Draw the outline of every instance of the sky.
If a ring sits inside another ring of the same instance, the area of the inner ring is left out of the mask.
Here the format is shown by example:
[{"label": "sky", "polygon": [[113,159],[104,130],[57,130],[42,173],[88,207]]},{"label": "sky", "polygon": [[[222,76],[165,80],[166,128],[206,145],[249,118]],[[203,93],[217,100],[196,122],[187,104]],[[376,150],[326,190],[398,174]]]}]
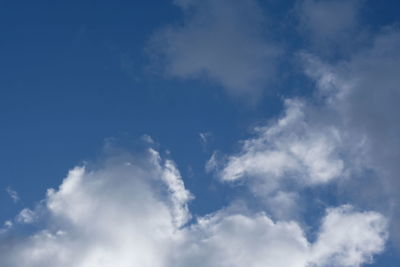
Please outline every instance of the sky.
[{"label": "sky", "polygon": [[400,155],[400,31],[399,2],[394,0],[252,0],[46,1],[1,0],[0,8],[0,267],[185,267],[189,266],[228,267],[360,267],[396,267],[400,261],[400,168],[398,162]]}]

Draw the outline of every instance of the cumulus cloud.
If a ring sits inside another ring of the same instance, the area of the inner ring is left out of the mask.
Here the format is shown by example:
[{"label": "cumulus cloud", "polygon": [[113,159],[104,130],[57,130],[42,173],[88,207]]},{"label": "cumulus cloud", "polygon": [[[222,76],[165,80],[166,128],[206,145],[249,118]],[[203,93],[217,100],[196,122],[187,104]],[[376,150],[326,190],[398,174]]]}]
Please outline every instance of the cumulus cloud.
[{"label": "cumulus cloud", "polygon": [[241,142],[241,146],[238,152],[228,156],[218,158],[216,153],[212,156],[207,164],[207,170],[215,169],[217,176],[223,181],[230,182],[243,181],[255,195],[263,200],[270,212],[279,218],[292,218],[297,215],[299,200],[298,191],[304,188],[321,186],[339,180],[347,176],[346,163],[342,155],[342,135],[334,125],[328,125],[318,117],[322,115],[306,101],[298,99],[286,99],[284,114],[278,119],[269,123],[265,126],[255,128],[255,136]]},{"label": "cumulus cloud", "polygon": [[[218,267],[225,266],[268,266],[281,267],[330,266],[334,262],[339,266],[358,266],[362,263],[368,261],[372,254],[380,251],[384,248],[385,234],[385,221],[379,214],[371,212],[362,213],[352,211],[350,206],[328,210],[317,239],[313,244],[308,241],[298,223],[291,221],[281,221],[275,222],[263,213],[250,216],[241,214],[228,214],[221,212],[202,219],[195,225],[190,228],[190,238],[183,244],[187,248],[182,256],[184,264],[179,266],[186,266],[190,265]],[[358,238],[348,236],[353,227],[365,234]],[[331,237],[332,232],[338,231],[340,235]],[[332,260],[335,256],[336,260]]]},{"label": "cumulus cloud", "polygon": [[31,211],[42,223],[29,233],[12,236],[16,229],[11,223],[5,231],[0,233],[0,266],[9,267],[23,266],[28,267],[64,266],[87,267],[115,267],[138,266],[146,267],[199,266],[221,267],[250,266],[298,267],[315,266],[327,266],[332,262],[339,266],[358,266],[371,260],[373,256],[383,250],[386,237],[386,219],[380,214],[373,212],[360,212],[348,206],[328,209],[319,229],[316,233],[317,238],[313,243],[308,240],[300,224],[294,221],[273,221],[266,213],[255,213],[247,210],[223,209],[190,222],[191,215],[188,209],[188,203],[193,197],[185,187],[178,170],[172,161],[162,159],[157,151],[150,149],[145,156],[137,157],[126,157],[109,160],[94,169],[84,166],[75,167],[71,170],[58,189],[49,189],[40,211]]},{"label": "cumulus cloud", "polygon": [[321,266],[359,266],[366,262],[370,263],[372,260],[371,256],[373,252],[382,251],[386,237],[386,220],[383,220],[380,214],[374,212],[354,213],[351,206],[346,205],[335,209],[329,209],[326,216],[323,220],[322,226],[317,240],[313,247],[312,260]]},{"label": "cumulus cloud", "polygon": [[311,124],[305,114],[305,103],[299,100],[289,100],[286,100],[286,108],[284,116],[271,125],[256,128],[256,137],[244,141],[240,152],[236,155],[230,156],[227,162],[220,173],[221,179],[229,181],[247,177],[257,177],[268,180],[273,182],[281,179],[293,177],[306,185],[325,183],[340,176],[343,170],[343,163],[338,154],[337,148],[340,143],[340,138],[335,128],[322,128]]},{"label": "cumulus cloud", "polygon": [[[1,245],[3,251],[1,256],[2,266],[90,266],[165,266],[168,249],[170,244],[174,239],[180,237],[175,232],[187,222],[190,217],[186,203],[191,199],[191,195],[184,187],[180,175],[172,161],[161,159],[156,151],[150,149],[145,159],[129,158],[117,163],[112,160],[99,169],[91,170],[84,167],[77,167],[71,170],[58,189],[49,189],[43,207],[47,212],[46,222],[47,227],[24,238],[19,242]],[[22,211],[19,217],[24,218],[31,216],[31,212]]]},{"label": "cumulus cloud", "polygon": [[174,1],[182,10],[185,18],[182,23],[167,27],[155,33],[150,43],[151,56],[155,59],[154,65],[161,66],[163,72],[168,76],[186,79],[204,77],[224,87],[231,95],[242,95],[252,97],[259,95],[261,91],[274,77],[275,67],[280,50],[275,42],[268,38],[266,20],[261,8],[255,0],[236,0],[232,1],[194,0]]}]

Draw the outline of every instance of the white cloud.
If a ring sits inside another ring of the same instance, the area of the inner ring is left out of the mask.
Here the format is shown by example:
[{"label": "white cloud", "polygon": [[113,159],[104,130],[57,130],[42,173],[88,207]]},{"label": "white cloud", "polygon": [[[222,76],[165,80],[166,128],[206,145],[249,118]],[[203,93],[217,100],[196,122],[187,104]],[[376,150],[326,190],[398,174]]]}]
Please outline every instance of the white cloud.
[{"label": "white cloud", "polygon": [[256,129],[257,135],[253,138],[244,141],[240,152],[236,155],[230,156],[220,172],[221,179],[228,181],[244,178],[255,178],[269,181],[271,185],[283,179],[294,179],[300,181],[305,185],[310,185],[326,183],[338,177],[343,174],[343,163],[339,155],[340,137],[334,127],[318,127],[322,125],[314,125],[307,116],[305,103],[299,100],[286,100],[286,108],[284,116],[277,121],[265,127],[260,127]]},{"label": "white cloud", "polygon": [[[393,148],[399,146],[397,135],[400,131],[397,121],[397,115],[399,111],[398,101],[400,97],[399,83],[400,67],[399,61],[400,55],[398,48],[400,41],[400,35],[398,31],[389,29],[376,37],[371,47],[360,51],[349,60],[336,65],[325,64],[315,58],[308,56],[307,61],[308,72],[309,76],[316,80],[320,91],[329,97],[329,105],[342,119],[342,129],[367,137],[372,150],[376,153],[367,153],[373,158],[370,163],[386,164],[395,167],[395,157],[398,150]],[[314,71],[318,68],[319,72]]]},{"label": "white cloud", "polygon": [[[349,59],[336,64],[328,64],[311,55],[305,56],[306,60],[307,74],[316,81],[320,95],[327,99],[327,106],[337,119],[328,123],[334,123],[345,138],[346,153],[350,155],[353,166],[353,172],[361,169],[368,170],[371,177],[371,170],[377,181],[365,183],[365,178],[358,178],[359,182],[354,182],[359,194],[368,205],[373,206],[396,218],[400,216],[398,209],[400,201],[397,189],[400,184],[398,177],[400,170],[398,162],[400,155],[400,127],[398,121],[400,94],[400,55],[398,47],[400,46],[400,33],[398,29],[386,28],[371,41],[371,46],[357,52]],[[398,233],[397,224],[393,224],[393,234]],[[357,176],[367,176],[361,172]]]},{"label": "white cloud", "polygon": [[[169,160],[165,160],[164,168],[160,170],[162,174],[161,178],[167,186],[170,197],[171,203],[173,208],[172,213],[176,226],[179,227],[183,226],[191,217],[188,208],[187,204],[193,197],[190,193],[185,187],[181,176],[173,161]],[[156,159],[156,166],[161,166],[161,159],[157,151],[151,149],[150,151],[153,155],[154,159]]]},{"label": "white cloud", "polygon": [[[49,189],[45,203],[45,208],[48,214],[48,227],[27,237],[19,243],[13,245],[7,255],[1,256],[4,266],[73,266],[80,267],[103,266],[123,267],[128,266],[165,266],[166,254],[171,242],[178,237],[175,233],[179,228],[189,217],[187,210],[187,202],[190,198],[173,163],[169,161],[162,161],[155,151],[151,151],[144,159],[136,158],[125,158],[116,163],[111,160],[98,170],[89,170],[84,167],[77,167],[71,170],[58,190]],[[125,164],[128,160],[131,164]]]},{"label": "white cloud", "polygon": [[386,222],[379,213],[371,212],[367,212],[361,213],[353,211],[351,206],[344,206],[334,209],[329,209],[326,216],[323,221],[319,236],[312,249],[312,258],[318,265],[327,266],[359,266],[365,263],[369,263],[373,260],[371,257],[373,253],[382,252],[384,247],[384,243],[387,235],[386,230]]},{"label": "white cloud", "polygon": [[285,104],[285,112],[278,120],[270,122],[267,126],[255,128],[255,136],[242,142],[240,150],[234,154],[218,160],[215,153],[206,165],[207,170],[215,170],[218,177],[223,181],[230,182],[243,181],[254,195],[261,200],[265,207],[274,218],[285,219],[297,219],[300,211],[307,209],[298,207],[301,200],[298,191],[308,187],[313,188],[340,180],[347,177],[347,166],[342,154],[343,146],[341,133],[335,126],[326,123],[326,119],[318,107],[312,107],[307,101],[296,99],[286,99]]},{"label": "white cloud", "polygon": [[206,172],[209,173],[217,169],[218,169],[219,165],[218,157],[218,153],[215,151],[214,151],[211,156],[209,160],[206,162],[205,169]]},{"label": "white cloud", "polygon": [[200,132],[199,135],[201,141],[203,145],[207,145],[209,141],[209,140],[212,136],[213,135],[209,132]]},{"label": "white cloud", "polygon": [[141,137],[142,141],[143,141],[148,144],[151,145],[155,144],[156,143],[152,137],[149,135],[145,134]]},{"label": "white cloud", "polygon": [[[249,216],[238,214],[225,214],[221,212],[210,217],[204,218],[196,225],[189,230],[190,237],[184,245],[187,249],[183,250],[181,263],[176,266],[201,266],[220,267],[259,266],[290,267],[305,267],[307,263],[307,256],[309,249],[309,244],[305,237],[302,230],[296,222],[279,222],[275,223],[263,214],[258,214],[253,216]],[[289,253],[292,257],[286,257]]]},{"label": "white cloud", "polygon": [[2,228],[0,228],[0,235],[8,232],[13,226],[13,225],[12,221],[8,220],[6,221],[5,221]]},{"label": "white cloud", "polygon": [[[369,212],[363,213],[352,211],[350,207],[341,207],[328,210],[317,239],[314,243],[309,243],[298,223],[291,221],[282,221],[274,222],[264,214],[249,215],[237,214],[227,214],[223,211],[200,220],[198,224],[191,227],[186,234],[190,236],[183,245],[182,253],[176,266],[204,266],[217,267],[256,266],[291,267],[322,266],[331,266],[332,262],[336,266],[357,266],[369,260],[372,255],[383,250],[386,236],[385,229],[385,219],[377,213]],[[355,237],[351,231],[364,234]],[[338,235],[332,235],[337,231]]]},{"label": "white cloud", "polygon": [[15,203],[16,203],[20,201],[20,196],[19,198],[18,192],[17,192],[11,188],[9,186],[8,188],[7,186],[6,191],[13,201]]},{"label": "white cloud", "polygon": [[18,215],[16,219],[18,222],[23,223],[29,224],[30,223],[34,222],[36,216],[34,212],[34,211],[31,210],[27,208],[24,208]]},{"label": "white cloud", "polygon": [[[82,267],[121,267],[132,266],[151,267],[208,266],[212,267],[259,266],[288,267],[324,266],[328,259],[334,258],[335,262],[344,266],[357,266],[370,260],[373,255],[383,250],[386,237],[384,217],[374,212],[358,212],[346,206],[328,210],[315,242],[309,243],[300,225],[294,221],[274,221],[265,214],[242,210],[224,209],[200,218],[188,225],[184,225],[190,217],[187,205],[192,196],[185,188],[179,173],[173,162],[169,160],[163,160],[156,151],[150,150],[147,155],[140,157],[123,156],[108,160],[97,168],[77,167],[71,170],[58,189],[49,190],[41,211],[36,213],[44,223],[41,230],[36,230],[27,236],[20,236],[10,243],[8,238],[3,239],[0,235],[0,258],[1,266],[8,267],[22,266],[27,267],[67,266]],[[13,232],[8,231],[6,235],[10,236]]]},{"label": "white cloud", "polygon": [[210,0],[198,0],[184,1],[174,1],[183,11],[185,18],[182,23],[162,29],[154,34],[150,45],[151,54],[156,60],[154,65],[161,66],[163,72],[170,76],[184,79],[205,77],[214,82],[221,85],[232,95],[243,95],[252,98],[260,94],[262,89],[273,79],[277,57],[280,53],[278,46],[268,38],[266,22],[261,8],[255,0],[214,1]]},{"label": "white cloud", "polygon": [[[298,193],[296,192],[279,191],[279,190],[271,194],[267,196],[269,197],[264,198],[265,204],[266,206],[271,207],[269,211],[274,218],[278,218],[288,220],[292,219],[298,216],[299,209],[301,211],[301,206],[299,203],[300,197]],[[261,192],[257,193],[261,195]]]},{"label": "white cloud", "polygon": [[[369,47],[360,50],[347,60],[332,64],[325,63],[315,56],[303,54],[306,61],[306,72],[316,83],[318,90],[311,101],[297,100],[287,100],[284,115],[276,121],[256,129],[255,136],[242,142],[238,152],[220,160],[214,155],[207,164],[207,170],[214,169],[223,181],[245,181],[256,196],[263,198],[267,207],[273,215],[275,211],[298,210],[291,203],[296,203],[296,194],[289,198],[278,198],[277,193],[293,193],[305,186],[321,185],[335,181],[340,182],[342,193],[348,192],[354,201],[354,187],[364,200],[363,204],[396,218],[400,216],[398,209],[400,201],[397,190],[399,183],[398,174],[400,170],[398,162],[400,155],[400,127],[398,121],[400,94],[400,54],[398,48],[400,44],[400,34],[397,29],[389,28],[378,34]],[[366,182],[367,177],[376,176],[374,183]],[[294,212],[285,212],[277,217],[285,218]],[[398,233],[397,225],[393,223],[393,234]],[[283,203],[275,202],[280,199]]]}]

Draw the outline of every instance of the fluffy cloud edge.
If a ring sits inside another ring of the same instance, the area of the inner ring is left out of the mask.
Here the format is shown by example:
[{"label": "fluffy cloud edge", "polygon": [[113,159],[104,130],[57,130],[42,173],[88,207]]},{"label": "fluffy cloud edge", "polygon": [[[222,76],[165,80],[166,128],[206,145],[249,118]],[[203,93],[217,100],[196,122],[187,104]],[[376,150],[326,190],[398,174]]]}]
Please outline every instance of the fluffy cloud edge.
[{"label": "fluffy cloud edge", "polygon": [[[214,267],[237,266],[259,266],[267,264],[278,267],[303,267],[312,264],[323,266],[332,259],[344,266],[357,266],[371,260],[373,256],[383,250],[386,238],[385,218],[376,212],[359,212],[348,206],[328,209],[317,235],[317,241],[310,243],[298,222],[286,220],[274,221],[264,213],[240,212],[228,209],[223,209],[186,224],[191,216],[187,204],[193,197],[185,187],[174,161],[162,159],[157,151],[150,149],[147,154],[140,159],[128,157],[121,161],[106,164],[99,169],[91,170],[84,167],[77,167],[71,170],[58,189],[49,190],[41,211],[30,211],[29,215],[45,222],[44,227],[11,242],[9,238],[13,231],[12,225],[5,233],[1,233],[0,250],[2,264],[7,267],[22,266],[30,267],[63,266],[89,267],[96,266],[106,267],[143,266],[206,266]],[[346,226],[358,233],[346,232]],[[15,221],[15,228],[22,222]],[[286,257],[288,250],[293,257]],[[22,223],[36,223],[32,220]]]}]

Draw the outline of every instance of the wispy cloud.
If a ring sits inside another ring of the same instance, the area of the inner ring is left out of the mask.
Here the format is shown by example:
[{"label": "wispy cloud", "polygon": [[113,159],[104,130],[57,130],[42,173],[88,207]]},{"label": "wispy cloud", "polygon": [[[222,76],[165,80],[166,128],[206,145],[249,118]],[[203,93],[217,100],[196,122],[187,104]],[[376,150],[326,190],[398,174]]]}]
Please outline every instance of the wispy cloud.
[{"label": "wispy cloud", "polygon": [[20,200],[20,196],[19,198],[18,192],[17,192],[11,188],[9,186],[8,188],[7,186],[6,191],[13,201],[14,203],[18,203]]}]

